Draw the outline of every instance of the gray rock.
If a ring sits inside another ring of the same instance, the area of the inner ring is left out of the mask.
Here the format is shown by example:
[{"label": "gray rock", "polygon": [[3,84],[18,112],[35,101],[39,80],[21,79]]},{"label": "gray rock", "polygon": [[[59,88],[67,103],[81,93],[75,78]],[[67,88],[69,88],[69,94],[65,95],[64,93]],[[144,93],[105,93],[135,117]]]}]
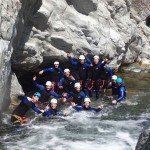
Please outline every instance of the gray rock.
[{"label": "gray rock", "polygon": [[136,146],[136,150],[150,150],[150,129],[145,130],[143,133],[142,132],[139,138],[138,142]]}]

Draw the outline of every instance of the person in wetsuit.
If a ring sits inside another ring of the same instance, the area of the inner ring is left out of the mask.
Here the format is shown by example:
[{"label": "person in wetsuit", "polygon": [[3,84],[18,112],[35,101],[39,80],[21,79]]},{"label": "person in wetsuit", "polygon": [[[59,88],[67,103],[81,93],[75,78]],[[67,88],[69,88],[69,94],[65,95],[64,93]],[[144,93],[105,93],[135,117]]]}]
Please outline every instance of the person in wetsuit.
[{"label": "person in wetsuit", "polygon": [[55,98],[51,99],[50,103],[51,104],[47,106],[44,111],[43,116],[48,116],[46,117],[55,116],[64,116],[66,115],[61,112],[62,111],[57,110],[57,99],[53,99]]},{"label": "person in wetsuit", "polygon": [[65,69],[64,71],[64,75],[65,74],[63,78],[61,78],[59,83],[59,87],[62,91],[63,92],[70,93],[68,92],[73,91],[74,87],[74,85],[77,81],[76,80],[71,74],[69,69]]},{"label": "person in wetsuit", "polygon": [[82,90],[81,92],[81,87],[80,83],[75,83],[74,88],[74,90],[70,92],[66,98],[69,99],[71,96],[72,98],[72,103],[73,101],[76,105],[81,106],[82,106],[84,100],[86,96],[84,92]]},{"label": "person in wetsuit", "polygon": [[45,85],[46,86],[41,85],[36,82],[36,76],[34,76],[33,79],[33,83],[36,88],[38,88],[41,95],[40,100],[39,98],[39,102],[43,103],[47,103],[48,102],[50,97],[52,96],[56,98],[62,98],[62,95],[60,94],[58,94],[52,90],[52,82],[51,81],[47,81]]},{"label": "person in wetsuit", "polygon": [[44,112],[44,110],[40,110],[37,106],[36,108],[35,102],[36,104],[41,96],[42,95],[38,92],[35,92],[33,96],[32,97],[32,98],[25,96],[18,96],[18,99],[22,101],[21,102],[15,109],[12,113],[11,120],[12,123],[15,124],[19,124],[26,123],[28,120],[29,119],[25,117],[25,115],[30,108],[32,108],[32,110],[39,114],[40,113]]},{"label": "person in wetsuit", "polygon": [[103,106],[104,105],[99,106],[96,108],[91,107],[91,102],[90,98],[85,98],[84,101],[84,105],[82,106],[78,106],[74,103],[72,103],[73,110],[74,109],[77,111],[86,111],[99,112],[102,110]]},{"label": "person in wetsuit", "polygon": [[79,57],[79,61],[77,62],[73,60],[70,54],[71,53],[67,53],[67,57],[68,57],[70,63],[77,68],[78,68],[79,81],[81,85],[82,90],[84,91],[87,96],[88,93],[86,85],[85,87],[85,82],[88,77],[88,72],[91,66],[91,64],[86,63],[86,60],[89,58],[86,56],[87,54],[86,52],[85,55],[80,55]]},{"label": "person in wetsuit", "polygon": [[60,79],[64,76],[64,74],[63,69],[59,67],[59,62],[57,61],[54,62],[54,67],[47,68],[43,70],[42,70],[38,73],[41,75],[46,72],[50,72],[51,74],[51,78],[50,78],[52,82],[54,87],[54,91],[57,92],[58,92],[59,88],[58,87]]},{"label": "person in wetsuit", "polygon": [[96,96],[96,100],[99,100],[100,98],[100,87],[102,83],[101,84],[100,77],[100,71],[103,66],[104,68],[104,66],[107,62],[108,60],[106,59],[100,63],[99,56],[95,55],[93,61],[92,63],[92,61],[88,61],[89,64],[92,64],[93,68],[92,66],[91,69],[89,73],[88,77],[91,81],[91,86],[88,88],[89,92],[89,97],[93,99],[93,94],[95,90]]},{"label": "person in wetsuit", "polygon": [[123,82],[122,78],[117,78],[116,82],[118,86],[118,95],[117,93],[118,97],[119,98],[117,98],[113,100],[112,99],[112,104],[117,104],[117,103],[122,101],[125,100],[126,100],[126,88],[123,84]]},{"label": "person in wetsuit", "polygon": [[112,77],[112,82],[109,83],[106,89],[112,89],[112,93],[111,94],[112,98],[114,98],[115,99],[117,95],[118,97],[118,84],[116,83],[117,77],[118,76],[114,75]]}]

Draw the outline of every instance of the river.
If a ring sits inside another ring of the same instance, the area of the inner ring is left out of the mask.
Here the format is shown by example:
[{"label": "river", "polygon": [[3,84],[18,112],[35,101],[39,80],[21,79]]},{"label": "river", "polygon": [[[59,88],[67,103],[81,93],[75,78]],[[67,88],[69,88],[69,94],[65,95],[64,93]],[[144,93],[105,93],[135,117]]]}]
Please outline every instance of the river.
[{"label": "river", "polygon": [[[7,149],[12,150],[134,150],[138,139],[139,135],[148,122],[150,111],[150,106],[149,102],[150,94],[150,90],[149,86],[150,82],[150,75],[145,73],[146,74],[137,73],[139,74],[131,73],[124,73],[123,77],[125,80],[126,85],[128,90],[127,95],[127,99],[126,103],[113,106],[106,104],[100,114],[87,113],[85,112],[79,113],[75,112],[64,118],[54,118],[52,119],[44,118],[41,116],[34,115],[34,113],[30,113],[27,115],[31,114],[29,123],[20,127],[12,126],[10,122],[10,114],[11,110],[1,113],[0,140],[0,149],[3,150]],[[97,105],[103,101],[109,101],[104,96],[100,102],[93,102],[93,106]]]}]

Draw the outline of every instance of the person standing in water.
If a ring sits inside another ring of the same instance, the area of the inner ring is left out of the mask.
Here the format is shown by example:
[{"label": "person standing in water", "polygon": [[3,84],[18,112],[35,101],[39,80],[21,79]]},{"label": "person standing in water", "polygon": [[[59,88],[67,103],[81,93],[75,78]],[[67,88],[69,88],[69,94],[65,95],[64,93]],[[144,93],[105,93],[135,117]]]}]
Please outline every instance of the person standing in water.
[{"label": "person standing in water", "polygon": [[25,117],[25,115],[30,108],[32,108],[32,110],[39,114],[39,113],[43,113],[44,111],[45,110],[41,110],[37,107],[36,106],[35,104],[40,100],[38,99],[42,96],[41,95],[39,92],[35,92],[33,96],[32,97],[32,98],[25,96],[18,96],[18,99],[22,100],[21,101],[21,102],[12,113],[11,120],[12,123],[15,124],[19,124],[26,123],[28,120],[29,119]]}]

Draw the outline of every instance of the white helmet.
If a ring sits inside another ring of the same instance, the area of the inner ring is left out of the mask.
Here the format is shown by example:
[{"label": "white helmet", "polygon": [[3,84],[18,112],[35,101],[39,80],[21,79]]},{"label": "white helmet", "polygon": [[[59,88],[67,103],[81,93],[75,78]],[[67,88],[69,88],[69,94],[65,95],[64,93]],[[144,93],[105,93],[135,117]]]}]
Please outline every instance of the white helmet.
[{"label": "white helmet", "polygon": [[59,63],[60,62],[56,61],[55,60],[54,65],[59,65]]},{"label": "white helmet", "polygon": [[89,99],[88,97],[84,99],[84,102],[91,102],[90,97]]},{"label": "white helmet", "polygon": [[51,101],[49,102],[57,104],[57,99],[53,99],[55,98],[51,99]]},{"label": "white helmet", "polygon": [[116,74],[115,76],[114,74],[112,77],[113,80],[116,80],[117,78]]},{"label": "white helmet", "polygon": [[75,83],[74,86],[75,88],[80,87],[81,87],[80,83]]},{"label": "white helmet", "polygon": [[51,81],[47,81],[45,85],[48,86],[52,86],[52,82]]},{"label": "white helmet", "polygon": [[99,57],[100,56],[96,55],[95,54],[94,59],[99,59]]},{"label": "white helmet", "polygon": [[79,58],[80,60],[84,60],[85,58],[85,56],[84,55],[80,55]]},{"label": "white helmet", "polygon": [[64,72],[64,73],[69,72],[71,71],[69,69],[65,69]]}]

